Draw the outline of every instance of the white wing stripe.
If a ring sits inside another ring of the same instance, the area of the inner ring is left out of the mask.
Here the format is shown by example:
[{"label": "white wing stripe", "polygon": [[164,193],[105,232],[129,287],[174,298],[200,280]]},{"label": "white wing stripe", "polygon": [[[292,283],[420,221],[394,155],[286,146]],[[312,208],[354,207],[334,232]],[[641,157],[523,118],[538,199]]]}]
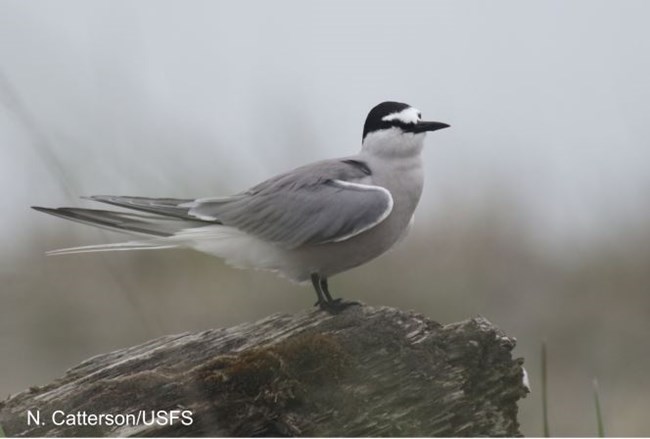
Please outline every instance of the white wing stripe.
[{"label": "white wing stripe", "polygon": [[343,236],[334,239],[333,242],[340,242],[362,233],[374,227],[386,219],[392,211],[394,203],[391,193],[386,189],[380,186],[355,183],[345,181],[336,179],[338,180],[333,180],[334,183],[343,187],[357,189],[367,191],[378,191],[383,192],[386,197],[388,204],[384,212],[379,216],[375,222],[371,223],[360,229],[355,230]]}]

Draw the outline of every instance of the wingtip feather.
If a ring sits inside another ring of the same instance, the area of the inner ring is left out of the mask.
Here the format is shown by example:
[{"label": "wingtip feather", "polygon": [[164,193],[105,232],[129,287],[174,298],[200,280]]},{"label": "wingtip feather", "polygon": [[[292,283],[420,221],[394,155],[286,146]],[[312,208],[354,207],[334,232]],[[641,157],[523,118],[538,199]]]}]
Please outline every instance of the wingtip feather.
[{"label": "wingtip feather", "polygon": [[56,214],[59,209],[55,208],[50,208],[38,206],[30,206],[30,208],[36,211],[49,214],[56,215]]}]

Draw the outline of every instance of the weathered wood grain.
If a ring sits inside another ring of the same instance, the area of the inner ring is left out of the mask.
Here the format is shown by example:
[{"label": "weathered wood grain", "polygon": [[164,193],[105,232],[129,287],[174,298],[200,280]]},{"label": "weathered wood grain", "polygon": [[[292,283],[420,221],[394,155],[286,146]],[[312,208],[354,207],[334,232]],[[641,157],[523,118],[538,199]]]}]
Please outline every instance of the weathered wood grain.
[{"label": "weathered wood grain", "polygon": [[[161,337],[143,344],[91,358],[66,372],[64,376],[45,386],[32,388],[0,403],[0,424],[9,436],[260,436],[515,436],[520,434],[517,419],[517,401],[528,393],[522,382],[522,360],[510,356],[515,343],[482,317],[443,326],[418,314],[385,307],[357,306],[335,317],[319,311],[305,311],[294,315],[276,314],[262,320],[229,328]],[[122,414],[176,409],[192,411],[192,424],[110,426],[55,426],[50,415],[56,410],[74,414],[78,412]],[[27,410],[40,410],[42,425],[27,425]]]}]

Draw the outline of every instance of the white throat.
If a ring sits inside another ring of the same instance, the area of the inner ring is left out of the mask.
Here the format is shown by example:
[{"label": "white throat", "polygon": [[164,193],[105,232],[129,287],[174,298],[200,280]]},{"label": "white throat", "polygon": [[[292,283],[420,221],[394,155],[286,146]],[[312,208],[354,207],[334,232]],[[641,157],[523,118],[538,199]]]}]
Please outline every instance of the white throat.
[{"label": "white throat", "polygon": [[367,134],[362,143],[362,153],[384,158],[395,158],[419,156],[423,147],[423,143],[426,133],[405,133],[399,128],[396,127],[377,131]]}]

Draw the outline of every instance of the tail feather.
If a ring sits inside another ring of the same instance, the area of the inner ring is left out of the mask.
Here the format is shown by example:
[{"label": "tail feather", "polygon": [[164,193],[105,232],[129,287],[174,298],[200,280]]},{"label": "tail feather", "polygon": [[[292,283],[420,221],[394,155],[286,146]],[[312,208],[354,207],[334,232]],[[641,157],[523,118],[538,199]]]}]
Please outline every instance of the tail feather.
[{"label": "tail feather", "polygon": [[[119,197],[97,196],[93,200],[138,210],[141,212],[126,212],[69,207],[55,208],[33,207],[35,210],[73,221],[133,235],[144,235],[148,239],[140,239],[126,242],[83,246],[53,250],[46,253],[48,255],[62,255],[83,253],[117,251],[152,250],[186,247],[224,258],[230,265],[276,270],[277,248],[234,228],[221,225],[218,221],[203,221],[195,217],[187,218],[184,213],[193,206],[189,203],[183,206],[187,200],[173,199],[151,199],[135,197]],[[224,201],[220,199],[209,199],[212,203]]]},{"label": "tail feather", "polygon": [[74,254],[96,252],[119,251],[150,250],[166,249],[178,247],[176,244],[168,243],[163,243],[159,241],[152,240],[151,242],[143,241],[134,241],[119,243],[82,246],[55,250],[46,252],[46,255],[50,256]]},{"label": "tail feather", "polygon": [[193,227],[204,226],[204,222],[197,220],[193,221],[174,217],[128,212],[121,212],[95,209],[73,208],[66,207],[62,208],[57,208],[31,207],[35,210],[70,220],[110,230],[148,236],[155,236],[162,237],[171,236],[180,230]]}]

